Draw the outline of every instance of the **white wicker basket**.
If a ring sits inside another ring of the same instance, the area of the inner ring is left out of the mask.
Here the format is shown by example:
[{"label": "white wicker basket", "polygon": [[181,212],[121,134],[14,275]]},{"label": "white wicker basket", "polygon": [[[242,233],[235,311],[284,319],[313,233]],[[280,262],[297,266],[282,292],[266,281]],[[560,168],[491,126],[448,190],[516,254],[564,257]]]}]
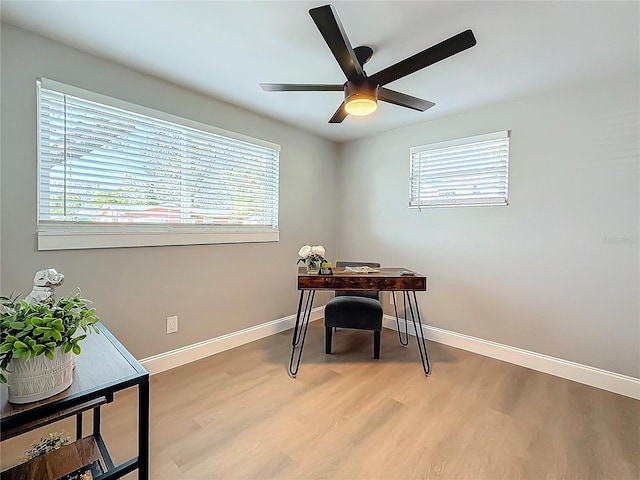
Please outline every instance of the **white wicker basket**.
[{"label": "white wicker basket", "polygon": [[32,402],[44,399],[62,392],[70,386],[73,380],[74,356],[72,352],[64,353],[63,346],[55,347],[53,360],[48,359],[45,355],[39,355],[26,361],[14,358],[10,361],[6,375],[8,387],[8,402],[19,404]]}]

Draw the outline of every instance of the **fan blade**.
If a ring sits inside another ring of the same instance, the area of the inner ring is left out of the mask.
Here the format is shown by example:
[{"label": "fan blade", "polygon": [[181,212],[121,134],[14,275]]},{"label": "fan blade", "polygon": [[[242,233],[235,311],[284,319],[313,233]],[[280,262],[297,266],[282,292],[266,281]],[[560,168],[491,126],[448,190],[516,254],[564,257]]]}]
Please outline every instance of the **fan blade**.
[{"label": "fan blade", "polygon": [[343,102],[340,106],[329,121],[328,123],[340,123],[346,118],[348,114],[345,108],[345,102]]},{"label": "fan blade", "polygon": [[327,5],[311,9],[310,8],[309,13],[348,80],[356,80],[364,78],[365,74],[360,64],[336,13],[332,5]]},{"label": "fan blade", "polygon": [[261,88],[265,91],[344,91],[344,85],[322,84],[282,84],[260,83]]},{"label": "fan blade", "polygon": [[378,86],[382,86],[406,76],[426,67],[463,51],[476,45],[476,40],[471,30],[467,30],[446,40],[380,71],[368,78]]},{"label": "fan blade", "polygon": [[378,91],[378,99],[386,102],[420,111],[424,111],[434,106],[435,103],[405,94],[382,87]]}]

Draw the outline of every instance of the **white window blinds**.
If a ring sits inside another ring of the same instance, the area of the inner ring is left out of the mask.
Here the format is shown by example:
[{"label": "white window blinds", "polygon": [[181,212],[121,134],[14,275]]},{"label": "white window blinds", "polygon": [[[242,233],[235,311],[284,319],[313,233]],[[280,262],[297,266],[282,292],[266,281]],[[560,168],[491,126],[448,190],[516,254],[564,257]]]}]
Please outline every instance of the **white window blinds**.
[{"label": "white window blinds", "polygon": [[[218,243],[222,241],[241,241],[242,233],[277,233],[278,222],[279,146],[82,90],[42,78],[38,83],[39,115],[39,183],[38,224],[41,237],[62,232],[67,235],[91,233],[176,233],[183,236],[176,243]],[[220,239],[185,241],[184,234],[227,233]],[[127,246],[120,240],[115,246]]]},{"label": "white window blinds", "polygon": [[495,133],[410,148],[410,207],[493,205],[507,205],[508,193],[509,131]]}]

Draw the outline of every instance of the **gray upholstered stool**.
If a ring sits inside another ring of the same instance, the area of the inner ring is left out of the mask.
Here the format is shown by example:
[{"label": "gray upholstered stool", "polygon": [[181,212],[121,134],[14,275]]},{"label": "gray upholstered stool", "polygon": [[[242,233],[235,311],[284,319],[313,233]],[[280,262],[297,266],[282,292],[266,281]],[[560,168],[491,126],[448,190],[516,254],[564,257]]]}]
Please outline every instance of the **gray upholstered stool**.
[{"label": "gray upholstered stool", "polygon": [[[330,355],[332,348],[332,339],[333,329],[338,327],[354,329],[373,330],[374,336],[374,358],[380,359],[380,342],[383,312],[379,299],[379,291],[336,291],[336,296],[328,302],[325,308],[325,352]],[[336,266],[360,266],[379,267],[380,263],[350,262],[337,262]]]}]

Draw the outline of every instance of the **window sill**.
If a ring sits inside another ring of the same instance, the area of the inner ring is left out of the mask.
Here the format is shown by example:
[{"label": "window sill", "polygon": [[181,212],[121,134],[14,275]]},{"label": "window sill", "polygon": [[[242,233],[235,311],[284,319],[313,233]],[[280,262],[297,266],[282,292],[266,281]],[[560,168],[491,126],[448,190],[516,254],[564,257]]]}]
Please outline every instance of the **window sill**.
[{"label": "window sill", "polygon": [[189,245],[250,243],[275,242],[279,241],[279,231],[259,232],[163,232],[151,233],[115,232],[89,232],[91,233],[65,232],[38,232],[38,251],[57,250],[115,248]]}]

